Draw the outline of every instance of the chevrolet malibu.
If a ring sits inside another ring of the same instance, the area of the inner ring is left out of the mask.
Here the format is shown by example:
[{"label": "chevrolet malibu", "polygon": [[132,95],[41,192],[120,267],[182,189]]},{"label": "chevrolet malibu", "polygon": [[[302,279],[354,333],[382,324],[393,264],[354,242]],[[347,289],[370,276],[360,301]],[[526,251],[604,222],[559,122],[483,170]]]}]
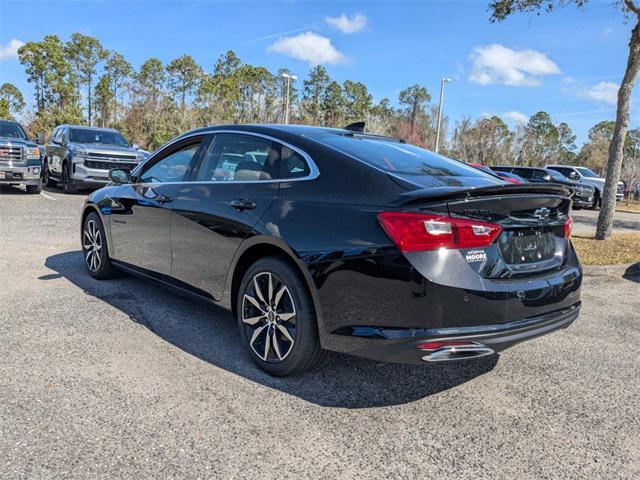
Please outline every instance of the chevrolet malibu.
[{"label": "chevrolet malibu", "polygon": [[366,134],[357,129],[254,125],[209,127],[184,134],[165,145],[132,171],[117,169],[110,171],[111,184],[89,195],[82,214],[81,242],[88,273],[98,279],[111,278],[120,270],[152,280],[186,295],[228,307],[236,317],[242,342],[257,365],[272,375],[283,376],[305,371],[319,364],[330,350],[387,362],[426,363],[471,359],[499,352],[517,343],[567,327],[579,316],[582,270],[570,241],[570,193],[564,186],[544,184],[515,185],[467,165],[392,138]]}]

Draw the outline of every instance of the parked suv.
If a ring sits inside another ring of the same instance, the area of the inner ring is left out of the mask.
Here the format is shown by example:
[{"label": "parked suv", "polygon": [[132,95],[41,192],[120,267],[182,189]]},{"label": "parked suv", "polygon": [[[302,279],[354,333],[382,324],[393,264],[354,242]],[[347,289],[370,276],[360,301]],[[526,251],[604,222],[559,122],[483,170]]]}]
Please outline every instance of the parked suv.
[{"label": "parked suv", "polygon": [[[595,208],[599,208],[604,188],[605,179],[599,176],[589,168],[577,166],[557,165],[548,165],[546,168],[560,173],[568,179],[593,185],[595,189],[595,195],[592,207]],[[616,200],[619,201],[623,199],[624,193],[624,186],[623,182],[618,182],[616,194]]]},{"label": "parked suv", "polygon": [[595,190],[593,186],[588,184],[569,179],[556,171],[544,168],[506,166],[490,167],[497,171],[504,171],[516,174],[522,177],[527,181],[533,183],[548,183],[564,185],[570,188],[573,192],[573,204],[574,208],[591,207],[594,201]]},{"label": "parked suv", "polygon": [[27,193],[40,193],[41,156],[38,145],[34,142],[30,141],[24,129],[17,121],[0,120],[0,185],[25,185]]},{"label": "parked suv", "polygon": [[142,151],[135,145],[130,145],[121,133],[113,129],[68,125],[62,125],[56,128],[46,148],[46,153],[43,168],[43,181],[48,187],[60,182],[65,193],[73,193],[79,188],[99,188],[109,183],[108,172],[113,168],[132,169],[147,156],[147,152]]}]

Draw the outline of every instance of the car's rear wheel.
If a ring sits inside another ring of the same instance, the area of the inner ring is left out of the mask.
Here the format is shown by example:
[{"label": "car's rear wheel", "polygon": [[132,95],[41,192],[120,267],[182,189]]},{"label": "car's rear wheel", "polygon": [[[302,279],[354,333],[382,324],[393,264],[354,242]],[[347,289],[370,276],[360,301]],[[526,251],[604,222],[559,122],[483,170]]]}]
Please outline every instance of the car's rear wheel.
[{"label": "car's rear wheel", "polygon": [[240,284],[236,305],[237,319],[242,338],[252,357],[259,367],[274,376],[284,376],[302,372],[317,366],[327,356],[320,346],[316,317],[312,299],[304,281],[299,272],[286,261],[278,257],[267,257],[257,261],[246,272]]},{"label": "car's rear wheel", "polygon": [[96,212],[92,212],[87,215],[83,226],[82,239],[82,247],[85,264],[91,276],[98,279],[105,279],[117,277],[118,272],[112,264],[108,256],[105,231],[101,220],[99,216]]}]

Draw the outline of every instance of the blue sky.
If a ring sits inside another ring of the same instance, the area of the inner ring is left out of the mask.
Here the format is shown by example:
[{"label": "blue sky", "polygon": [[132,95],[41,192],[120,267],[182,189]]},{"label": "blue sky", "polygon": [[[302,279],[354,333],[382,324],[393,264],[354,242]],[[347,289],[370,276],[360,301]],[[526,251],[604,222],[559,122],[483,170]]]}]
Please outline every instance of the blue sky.
[{"label": "blue sky", "polygon": [[[615,91],[624,71],[631,24],[624,24],[622,13],[611,8],[612,0],[591,0],[583,12],[571,6],[542,16],[517,15],[500,24],[488,22],[487,0],[396,2],[244,1],[187,0],[181,1],[146,0],[46,1],[23,0],[18,2],[0,0],[0,83],[14,82],[30,100],[34,94],[13,51],[18,43],[39,39],[52,32],[66,41],[74,31],[98,37],[106,48],[118,50],[136,67],[152,55],[166,62],[187,52],[210,72],[218,55],[232,48],[244,62],[265,66],[273,71],[282,66],[303,77],[314,62],[325,64],[331,76],[341,82],[347,79],[364,81],[377,101],[386,96],[395,104],[400,89],[419,82],[437,99],[440,79],[445,76],[453,78],[446,91],[445,112],[453,122],[467,115],[499,114],[513,121],[541,110],[549,111],[556,122],[567,121],[577,135],[579,145],[585,140],[589,128],[600,120],[615,119]],[[632,108],[632,127],[640,124],[640,110]]]}]

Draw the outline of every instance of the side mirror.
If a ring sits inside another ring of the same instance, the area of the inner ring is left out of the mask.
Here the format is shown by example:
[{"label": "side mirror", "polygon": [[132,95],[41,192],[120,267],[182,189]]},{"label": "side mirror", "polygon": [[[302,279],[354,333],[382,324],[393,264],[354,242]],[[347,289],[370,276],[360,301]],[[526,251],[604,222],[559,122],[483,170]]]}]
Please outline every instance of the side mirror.
[{"label": "side mirror", "polygon": [[139,145],[134,143],[133,145],[132,143],[132,148],[136,150],[140,150],[140,146]]},{"label": "side mirror", "polygon": [[131,174],[129,170],[125,169],[116,168],[109,170],[108,176],[111,181],[116,184],[124,184],[131,183]]},{"label": "side mirror", "polygon": [[43,132],[39,132],[36,137],[35,142],[40,145],[44,145],[46,141],[45,136]]},{"label": "side mirror", "polygon": [[546,183],[547,182],[551,181],[551,176],[549,174],[545,174],[547,175],[544,175],[543,179]]},{"label": "side mirror", "polygon": [[569,178],[574,180],[578,180],[580,179],[580,175],[579,174],[575,172],[571,172],[569,175]]}]

